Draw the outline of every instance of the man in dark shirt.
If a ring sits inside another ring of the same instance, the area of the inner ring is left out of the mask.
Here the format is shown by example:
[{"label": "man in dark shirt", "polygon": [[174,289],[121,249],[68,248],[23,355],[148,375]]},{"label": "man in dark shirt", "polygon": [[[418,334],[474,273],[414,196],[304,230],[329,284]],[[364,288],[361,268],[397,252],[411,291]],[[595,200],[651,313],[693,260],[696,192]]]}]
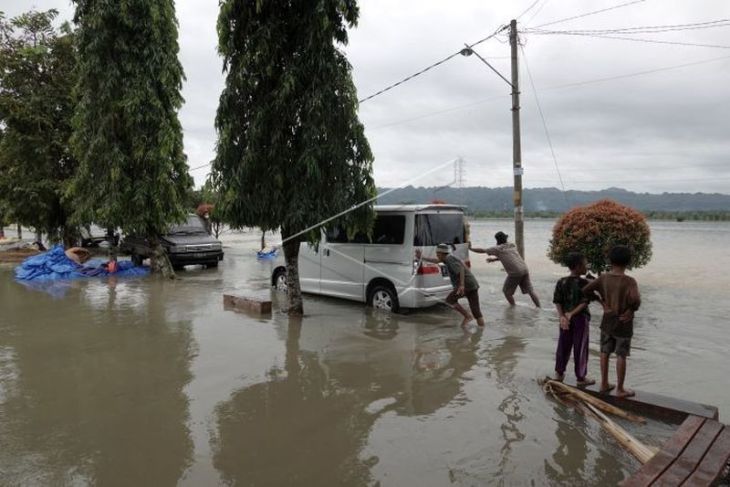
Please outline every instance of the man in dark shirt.
[{"label": "man in dark shirt", "polygon": [[[480,308],[478,292],[479,286],[475,277],[462,261],[450,253],[450,247],[446,244],[438,244],[436,251],[437,259],[423,257],[420,249],[416,249],[415,254],[417,259],[433,263],[443,263],[448,270],[451,281],[454,290],[447,296],[446,302],[464,317],[462,325],[466,325],[471,319],[475,318],[479,326],[483,327],[485,324]],[[471,311],[471,315],[458,303],[458,299],[462,297],[466,297]]]},{"label": "man in dark shirt", "polygon": [[497,245],[486,249],[474,247],[469,241],[469,250],[476,253],[485,253],[489,255],[486,262],[501,262],[507,274],[503,287],[503,293],[509,304],[515,306],[514,294],[518,286],[519,286],[523,294],[529,294],[535,306],[540,307],[540,301],[532,285],[530,278],[529,271],[523,258],[519,253],[515,244],[508,242],[508,235],[500,231],[495,234],[495,238]]}]

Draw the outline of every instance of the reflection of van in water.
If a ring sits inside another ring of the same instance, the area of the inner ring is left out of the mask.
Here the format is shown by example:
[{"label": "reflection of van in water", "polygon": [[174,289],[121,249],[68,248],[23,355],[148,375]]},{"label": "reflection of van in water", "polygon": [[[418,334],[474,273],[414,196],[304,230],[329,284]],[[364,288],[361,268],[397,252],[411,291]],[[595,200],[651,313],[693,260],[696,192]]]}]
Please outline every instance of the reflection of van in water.
[{"label": "reflection of van in water", "polygon": [[[374,207],[377,215],[371,236],[356,235],[350,240],[342,227],[333,226],[323,229],[321,241],[318,247],[302,242],[299,255],[299,273],[302,292],[343,298],[367,303],[376,308],[397,311],[400,307],[409,308],[427,307],[444,300],[452,288],[446,268],[442,265],[423,262],[419,266],[415,259],[415,248],[422,248],[425,256],[435,257],[435,246],[440,243],[451,243],[454,255],[468,263],[468,245],[465,241],[465,225],[463,208],[452,205],[390,205]],[[282,291],[286,289],[286,271],[282,258],[274,267],[271,284]]]}]

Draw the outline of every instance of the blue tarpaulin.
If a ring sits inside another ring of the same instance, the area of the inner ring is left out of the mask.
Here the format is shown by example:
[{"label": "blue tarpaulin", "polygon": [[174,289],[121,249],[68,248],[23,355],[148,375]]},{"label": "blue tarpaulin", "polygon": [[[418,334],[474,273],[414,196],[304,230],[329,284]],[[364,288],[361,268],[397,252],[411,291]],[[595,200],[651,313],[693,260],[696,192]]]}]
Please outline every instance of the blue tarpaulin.
[{"label": "blue tarpaulin", "polygon": [[94,277],[106,277],[111,275],[119,277],[145,276],[149,274],[149,268],[136,266],[130,261],[118,261],[116,273],[110,274],[103,265],[105,261],[98,259],[91,260],[82,265],[78,264],[66,256],[63,246],[59,244],[48,251],[28,258],[15,268],[15,278],[20,281],[44,281],[67,280]]},{"label": "blue tarpaulin", "polygon": [[279,249],[275,248],[269,251],[257,251],[257,257],[258,259],[267,260],[273,259],[277,257],[278,253],[278,250]]}]

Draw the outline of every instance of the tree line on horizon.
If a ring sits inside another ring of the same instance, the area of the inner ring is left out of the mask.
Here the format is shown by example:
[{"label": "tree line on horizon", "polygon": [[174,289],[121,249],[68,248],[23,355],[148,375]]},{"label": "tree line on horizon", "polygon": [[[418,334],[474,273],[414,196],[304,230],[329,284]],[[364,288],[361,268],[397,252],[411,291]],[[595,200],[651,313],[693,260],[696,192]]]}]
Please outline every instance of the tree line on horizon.
[{"label": "tree line on horizon", "polygon": [[[652,218],[679,218],[684,217],[688,219],[726,219],[730,213],[730,195],[712,193],[637,193],[618,188],[613,188],[597,191],[582,191],[572,190],[564,192],[556,188],[525,188],[523,196],[523,203],[526,214],[548,217],[559,215],[574,207],[588,204],[603,199],[610,199],[637,209]],[[441,200],[466,206],[468,212],[478,215],[498,217],[503,214],[512,218],[513,214],[512,187],[469,187],[465,188],[423,187],[407,186],[393,190],[377,200],[379,204],[427,203],[436,200]],[[379,193],[385,192],[388,188],[379,188]]]}]

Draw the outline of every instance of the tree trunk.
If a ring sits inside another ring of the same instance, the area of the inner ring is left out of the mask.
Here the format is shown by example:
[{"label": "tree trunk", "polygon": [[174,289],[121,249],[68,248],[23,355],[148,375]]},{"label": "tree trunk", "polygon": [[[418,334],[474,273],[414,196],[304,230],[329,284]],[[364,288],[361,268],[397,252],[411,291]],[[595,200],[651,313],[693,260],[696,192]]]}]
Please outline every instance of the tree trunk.
[{"label": "tree trunk", "polygon": [[20,224],[17,224],[17,237],[18,239],[22,239],[22,228]]},{"label": "tree trunk", "polygon": [[35,235],[35,242],[43,243],[42,242],[42,232],[38,230],[36,230]]},{"label": "tree trunk", "polygon": [[298,259],[300,243],[298,239],[287,240],[283,245],[286,265],[287,293],[288,303],[288,314],[291,316],[301,316],[303,313],[303,303],[301,294],[301,290],[298,271]]},{"label": "tree trunk", "polygon": [[4,229],[4,225],[0,224],[0,239],[4,239],[5,237]]},{"label": "tree trunk", "polygon": [[265,239],[265,231],[262,231],[261,240],[261,249],[259,250],[263,251],[264,250],[266,246]]},{"label": "tree trunk", "polygon": [[175,279],[176,276],[169,258],[167,254],[158,239],[155,237],[150,240],[153,252],[150,261],[150,265],[152,273],[160,273],[164,278]]}]

